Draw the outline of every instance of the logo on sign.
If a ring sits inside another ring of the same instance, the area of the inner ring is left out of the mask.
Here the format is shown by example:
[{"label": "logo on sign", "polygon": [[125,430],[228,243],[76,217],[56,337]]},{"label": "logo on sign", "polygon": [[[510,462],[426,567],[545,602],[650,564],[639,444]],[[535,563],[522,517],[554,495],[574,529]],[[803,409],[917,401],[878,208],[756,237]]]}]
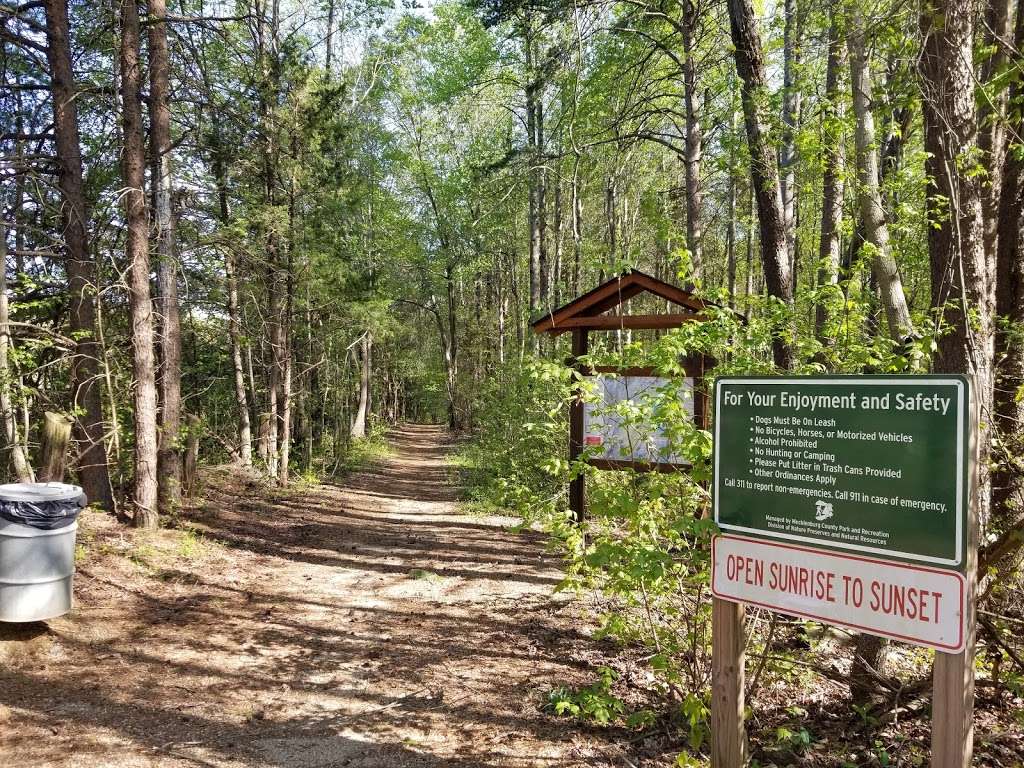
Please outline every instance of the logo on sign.
[{"label": "logo on sign", "polygon": [[603,437],[599,435],[587,435],[585,438],[585,445],[590,446],[599,446],[603,444]]},{"label": "logo on sign", "polygon": [[816,520],[820,522],[830,519],[834,515],[832,503],[821,500],[816,501]]}]

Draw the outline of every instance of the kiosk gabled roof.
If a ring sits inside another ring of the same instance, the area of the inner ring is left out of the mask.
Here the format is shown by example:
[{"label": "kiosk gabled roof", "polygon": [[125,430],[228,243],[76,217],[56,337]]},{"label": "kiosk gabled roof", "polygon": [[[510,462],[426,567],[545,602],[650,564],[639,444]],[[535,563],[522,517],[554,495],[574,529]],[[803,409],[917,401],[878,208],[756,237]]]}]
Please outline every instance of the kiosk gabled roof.
[{"label": "kiosk gabled roof", "polygon": [[[687,322],[703,320],[702,312],[708,305],[686,290],[639,271],[634,270],[614,277],[566,304],[535,319],[531,324],[536,333],[559,334],[576,329],[597,330],[675,328]],[[682,308],[684,312],[675,314],[643,315],[603,314],[645,291]]]}]

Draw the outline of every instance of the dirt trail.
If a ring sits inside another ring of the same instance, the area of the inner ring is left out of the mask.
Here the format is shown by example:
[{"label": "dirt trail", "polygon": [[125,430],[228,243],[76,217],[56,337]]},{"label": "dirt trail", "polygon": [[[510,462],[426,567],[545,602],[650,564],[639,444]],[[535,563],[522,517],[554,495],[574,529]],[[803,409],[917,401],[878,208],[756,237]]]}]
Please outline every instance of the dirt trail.
[{"label": "dirt trail", "polygon": [[417,767],[622,765],[604,735],[546,715],[539,706],[553,684],[590,682],[602,653],[570,599],[551,593],[561,576],[538,536],[511,534],[508,518],[465,517],[457,505],[444,434],[436,428],[409,426],[395,434],[393,458],[338,485],[277,492],[234,472],[215,472],[207,481],[202,505],[186,514],[185,527],[145,537],[126,531],[101,514],[87,512],[80,538],[86,547],[76,584],[78,606],[72,614],[44,625],[0,626],[0,766],[287,766]]}]

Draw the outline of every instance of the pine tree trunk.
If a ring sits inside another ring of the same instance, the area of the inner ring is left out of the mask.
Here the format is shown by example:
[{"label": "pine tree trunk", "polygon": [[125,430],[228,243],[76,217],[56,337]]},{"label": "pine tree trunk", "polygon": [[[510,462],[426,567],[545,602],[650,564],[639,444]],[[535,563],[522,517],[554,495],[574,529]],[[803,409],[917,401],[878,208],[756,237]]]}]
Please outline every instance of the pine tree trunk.
[{"label": "pine tree trunk", "polygon": [[169,92],[170,66],[167,37],[166,0],[149,0],[148,34],[150,79],[150,148],[154,206],[153,217],[156,245],[159,324],[162,365],[160,377],[160,422],[158,464],[158,500],[160,514],[172,514],[181,504],[181,451],[180,447],[182,410],[181,389],[181,327],[177,280],[178,273],[172,195],[173,176],[172,169]]},{"label": "pine tree trunk", "polygon": [[[793,302],[793,288],[787,244],[785,219],[780,187],[778,166],[768,130],[770,104],[761,39],[751,0],[728,0],[730,24],[737,70],[742,82],[741,94],[751,162],[751,178],[755,196],[760,228],[761,259],[768,293],[788,306]],[[792,351],[783,333],[777,333],[773,340],[773,355],[776,365],[785,369],[793,366]]]},{"label": "pine tree trunk", "polygon": [[79,473],[83,488],[90,501],[109,511],[114,511],[113,493],[110,482],[104,436],[104,420],[99,382],[101,350],[96,337],[96,314],[97,272],[89,247],[76,95],[71,59],[67,0],[46,0],[47,54],[50,72],[58,182],[62,197],[61,215],[70,300],[70,330],[77,343],[71,365],[72,405],[83,414],[77,418],[74,429],[75,438],[79,443]]},{"label": "pine tree trunk", "polygon": [[[225,246],[225,269],[228,321],[228,326],[234,375],[235,393],[238,423],[239,459],[243,466],[252,466],[252,433],[243,359],[242,336],[238,290],[237,269],[231,243]],[[219,140],[213,163],[213,168],[218,190],[219,208],[221,223],[226,227],[230,221],[230,210],[227,193],[227,184],[224,161],[220,153],[220,145]]]},{"label": "pine tree trunk", "polygon": [[872,271],[880,290],[891,337],[898,341],[906,341],[913,333],[912,322],[897,264],[891,253],[888,228],[880,188],[879,160],[872,109],[872,89],[864,23],[857,5],[851,3],[847,27],[847,43],[850,61],[852,100],[856,121],[855,134],[858,186],[858,199],[865,241],[872,247]]},{"label": "pine tree trunk", "polygon": [[120,10],[122,35],[120,57],[123,136],[122,172],[125,189],[123,193],[127,231],[126,252],[133,348],[135,451],[135,471],[133,497],[135,507],[134,522],[137,527],[153,528],[157,527],[157,407],[152,306],[150,291],[150,263],[147,236],[148,225],[144,190],[145,178],[145,150],[143,138],[141,103],[141,68],[139,59],[140,29],[138,10],[135,0],[121,0]]}]

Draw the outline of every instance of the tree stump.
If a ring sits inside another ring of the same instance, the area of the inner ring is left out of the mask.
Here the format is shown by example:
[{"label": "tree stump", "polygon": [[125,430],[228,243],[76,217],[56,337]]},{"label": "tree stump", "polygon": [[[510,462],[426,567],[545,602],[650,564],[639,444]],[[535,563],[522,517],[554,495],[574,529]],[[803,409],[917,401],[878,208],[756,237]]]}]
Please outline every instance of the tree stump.
[{"label": "tree stump", "polygon": [[39,482],[62,482],[66,471],[66,457],[71,434],[72,422],[64,415],[47,411],[44,415],[44,421],[41,439],[40,468],[38,475]]}]

